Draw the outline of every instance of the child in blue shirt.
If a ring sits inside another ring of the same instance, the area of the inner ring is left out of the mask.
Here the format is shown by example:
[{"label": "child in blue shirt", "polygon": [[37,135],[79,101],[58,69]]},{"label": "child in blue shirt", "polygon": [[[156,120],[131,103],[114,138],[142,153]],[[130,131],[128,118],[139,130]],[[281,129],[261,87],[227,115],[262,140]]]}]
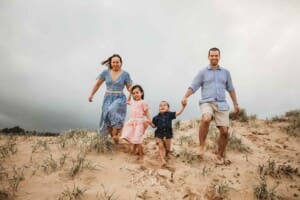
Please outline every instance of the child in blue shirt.
[{"label": "child in blue shirt", "polygon": [[161,101],[159,105],[159,114],[155,116],[150,124],[153,128],[157,128],[155,131],[155,137],[157,146],[158,145],[159,149],[159,153],[162,164],[161,165],[162,167],[166,166],[167,162],[166,161],[166,157],[170,151],[171,149],[171,139],[173,138],[172,121],[174,119],[183,112],[183,111],[186,106],[186,104],[182,104],[180,111],[176,112],[170,112],[169,110],[169,106],[168,102],[164,101]]}]

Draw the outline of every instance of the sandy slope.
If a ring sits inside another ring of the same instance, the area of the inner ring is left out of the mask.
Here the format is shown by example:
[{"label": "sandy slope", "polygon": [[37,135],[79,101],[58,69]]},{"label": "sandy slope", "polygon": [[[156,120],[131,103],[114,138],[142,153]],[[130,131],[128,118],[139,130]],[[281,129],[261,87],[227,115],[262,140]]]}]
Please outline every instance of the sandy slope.
[{"label": "sandy slope", "polygon": [[[6,136],[0,136],[0,143],[2,148],[10,142],[16,144],[17,151],[14,155],[11,151],[4,157],[2,152],[0,171],[0,198],[5,199],[6,192],[11,194],[15,192],[15,199],[39,200],[44,199],[70,199],[72,190],[74,190],[73,197],[80,193],[76,189],[84,190],[80,199],[189,199],[255,199],[254,188],[260,184],[260,175],[259,166],[265,166],[260,168],[265,177],[268,189],[277,186],[274,190],[276,195],[284,199],[300,199],[300,172],[294,170],[300,166],[300,139],[288,136],[282,129],[286,124],[282,123],[268,123],[262,120],[255,120],[248,123],[233,122],[230,132],[237,140],[243,143],[233,142],[227,148],[227,163],[217,166],[213,152],[216,146],[217,129],[212,125],[208,138],[206,154],[203,159],[198,159],[195,155],[198,145],[198,125],[196,121],[189,121],[183,122],[176,128],[173,143],[173,152],[169,159],[167,168],[160,169],[156,146],[153,137],[153,130],[148,130],[143,146],[146,155],[143,161],[136,160],[137,156],[126,153],[115,147],[112,152],[98,153],[92,148],[90,152],[87,147],[95,133],[86,133],[82,131],[77,135],[64,140],[60,137],[33,137],[17,136],[10,139]],[[84,160],[83,164],[74,176],[70,174],[72,166],[76,164],[77,155],[81,155]],[[23,172],[19,185],[12,189]],[[273,172],[269,167],[276,163]],[[286,169],[290,164],[291,170]],[[62,141],[66,142],[62,148]],[[112,198],[107,198],[112,194]]]}]

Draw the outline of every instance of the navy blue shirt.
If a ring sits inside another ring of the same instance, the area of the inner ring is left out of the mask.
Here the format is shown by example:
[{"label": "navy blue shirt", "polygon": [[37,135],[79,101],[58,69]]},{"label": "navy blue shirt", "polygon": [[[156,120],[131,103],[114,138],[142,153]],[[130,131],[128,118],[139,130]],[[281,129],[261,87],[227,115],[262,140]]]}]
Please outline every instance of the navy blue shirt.
[{"label": "navy blue shirt", "polygon": [[176,118],[176,112],[166,112],[164,113],[160,113],[152,119],[152,122],[157,128],[155,132],[155,137],[161,138],[162,140],[165,136],[168,140],[169,139],[173,137],[172,124],[172,120]]}]

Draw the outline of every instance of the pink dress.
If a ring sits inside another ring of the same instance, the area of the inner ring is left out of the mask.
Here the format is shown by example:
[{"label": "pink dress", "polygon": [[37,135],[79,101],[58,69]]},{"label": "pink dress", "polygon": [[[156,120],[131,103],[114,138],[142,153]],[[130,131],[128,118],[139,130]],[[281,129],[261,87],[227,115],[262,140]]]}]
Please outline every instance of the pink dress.
[{"label": "pink dress", "polygon": [[130,114],[130,118],[125,124],[123,127],[122,132],[121,138],[127,139],[130,143],[135,144],[141,144],[143,140],[143,135],[147,127],[145,115],[149,108],[149,106],[144,100],[136,101],[132,100],[130,103],[131,109]]}]

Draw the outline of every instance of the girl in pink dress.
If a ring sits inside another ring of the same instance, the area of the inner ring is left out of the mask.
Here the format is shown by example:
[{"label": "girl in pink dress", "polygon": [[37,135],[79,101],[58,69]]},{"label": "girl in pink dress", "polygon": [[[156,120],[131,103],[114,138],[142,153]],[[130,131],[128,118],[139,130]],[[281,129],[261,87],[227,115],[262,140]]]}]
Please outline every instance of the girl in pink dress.
[{"label": "girl in pink dress", "polygon": [[143,155],[142,145],[143,137],[145,131],[150,122],[149,107],[149,106],[144,100],[144,93],[143,89],[140,85],[136,85],[132,87],[131,92],[132,97],[133,95],[133,100],[129,101],[128,105],[129,104],[131,108],[130,114],[130,118],[125,124],[122,131],[122,135],[121,138],[132,144],[133,144],[133,152],[135,152],[137,148],[138,152],[139,158],[142,159]]}]

